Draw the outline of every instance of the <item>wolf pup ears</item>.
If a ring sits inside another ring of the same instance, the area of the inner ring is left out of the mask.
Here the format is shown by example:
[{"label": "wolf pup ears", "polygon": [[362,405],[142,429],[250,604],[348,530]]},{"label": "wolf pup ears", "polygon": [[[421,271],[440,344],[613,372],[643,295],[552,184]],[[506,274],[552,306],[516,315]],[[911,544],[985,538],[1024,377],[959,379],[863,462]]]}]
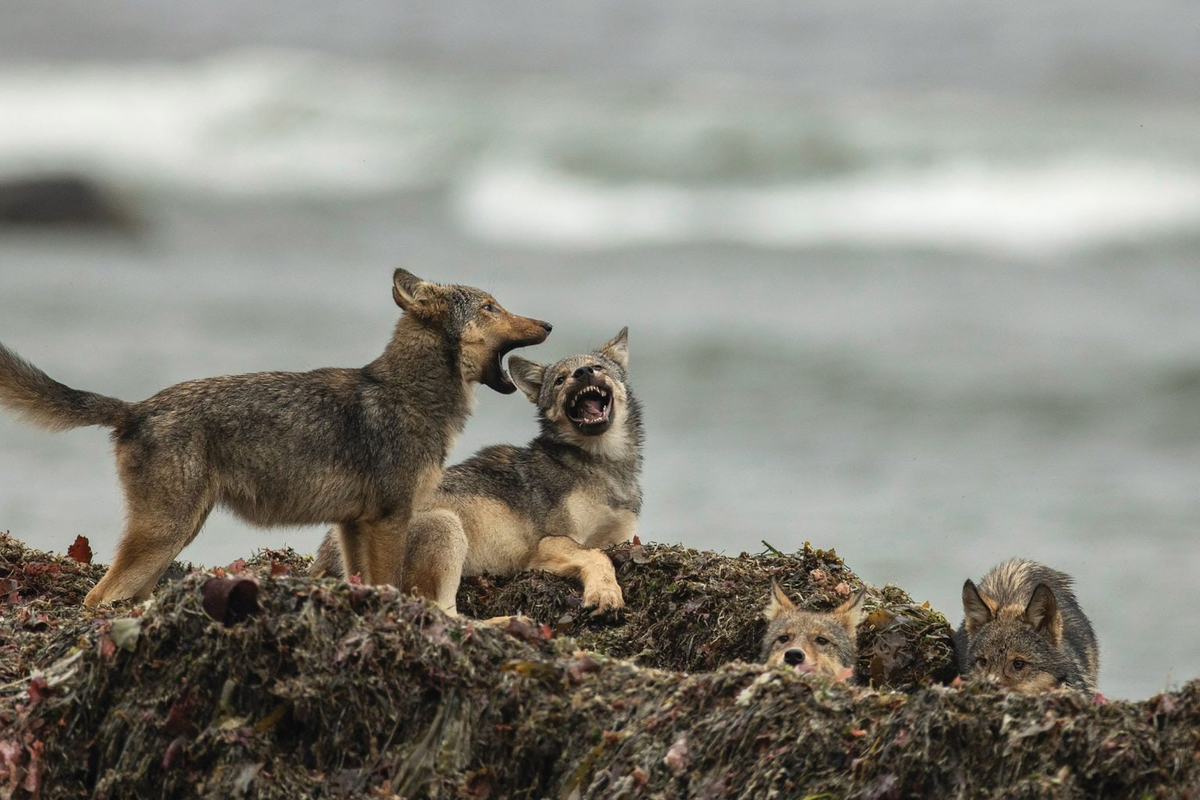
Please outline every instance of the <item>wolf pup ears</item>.
[{"label": "wolf pup ears", "polygon": [[396,269],[393,276],[393,299],[407,316],[450,337],[458,343],[460,359],[470,379],[476,380],[503,394],[511,394],[517,389],[503,366],[504,357],[513,350],[543,342],[553,328],[550,323],[518,316],[507,311],[487,292],[461,285],[441,285],[424,280],[403,269]]},{"label": "wolf pup ears", "polygon": [[771,598],[763,613],[769,624],[763,639],[761,659],[770,666],[789,667],[801,672],[813,673],[831,680],[844,681],[852,676],[858,654],[856,640],[857,628],[862,619],[866,589],[862,590],[832,611],[816,612],[799,609],[777,583],[773,582]]},{"label": "wolf pup ears", "polygon": [[639,407],[629,391],[626,371],[629,363],[628,328],[623,328],[616,336],[591,353],[567,357],[551,365],[542,365],[514,356],[508,361],[514,382],[538,407],[544,433],[596,455],[612,459],[627,458],[640,445]]},{"label": "wolf pup ears", "polygon": [[1014,559],[995,567],[977,585],[969,579],[963,585],[964,620],[955,637],[960,670],[964,677],[991,680],[1004,690],[1023,693],[1034,693],[1061,688],[1071,688],[1094,693],[1098,668],[1098,647],[1092,628],[1071,590],[1072,579],[1063,573],[1028,560]]}]

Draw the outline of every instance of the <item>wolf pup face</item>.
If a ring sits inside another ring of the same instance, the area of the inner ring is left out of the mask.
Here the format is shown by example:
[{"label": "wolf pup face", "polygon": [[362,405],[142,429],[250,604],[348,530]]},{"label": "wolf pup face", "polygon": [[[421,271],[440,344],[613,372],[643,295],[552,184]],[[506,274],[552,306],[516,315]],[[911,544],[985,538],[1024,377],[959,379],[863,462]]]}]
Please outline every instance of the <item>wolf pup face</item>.
[{"label": "wolf pup face", "polygon": [[1099,650],[1095,634],[1075,595],[1070,575],[1026,559],[1014,558],[991,569],[977,585],[968,579],[963,586],[964,621],[955,634],[955,646],[962,676],[993,681],[1003,690],[1031,693],[1064,687],[1094,693],[1099,665]]},{"label": "wolf pup face", "polygon": [[445,286],[423,280],[402,269],[396,269],[393,283],[393,299],[406,313],[429,327],[438,329],[451,341],[458,341],[460,350],[460,361],[464,383],[480,382],[503,394],[511,394],[517,389],[503,366],[503,359],[513,349],[543,343],[553,328],[549,322],[514,315],[502,307],[490,294],[471,287],[456,285]]},{"label": "wolf pup face", "polygon": [[598,446],[597,437],[616,440],[624,432],[623,417],[629,410],[626,370],[628,365],[628,328],[623,328],[613,339],[592,353],[567,357],[550,366],[543,366],[515,356],[509,362],[516,383],[538,407],[544,428],[566,441],[594,452]]},{"label": "wolf pup face", "polygon": [[1072,682],[1071,673],[1075,671],[1062,650],[1063,620],[1055,594],[1045,583],[1038,583],[1025,605],[1003,604],[979,590],[970,579],[963,586],[964,626],[966,633],[966,652],[962,658],[964,677],[991,680],[1004,690],[1022,693],[1035,693],[1052,690]]},{"label": "wolf pup face", "polygon": [[827,612],[811,612],[798,609],[778,584],[773,582],[771,600],[763,613],[769,624],[763,639],[761,659],[770,666],[790,667],[800,672],[813,673],[831,680],[847,680],[852,674],[857,655],[856,635],[857,627],[861,620],[866,592],[862,590],[837,608]]}]

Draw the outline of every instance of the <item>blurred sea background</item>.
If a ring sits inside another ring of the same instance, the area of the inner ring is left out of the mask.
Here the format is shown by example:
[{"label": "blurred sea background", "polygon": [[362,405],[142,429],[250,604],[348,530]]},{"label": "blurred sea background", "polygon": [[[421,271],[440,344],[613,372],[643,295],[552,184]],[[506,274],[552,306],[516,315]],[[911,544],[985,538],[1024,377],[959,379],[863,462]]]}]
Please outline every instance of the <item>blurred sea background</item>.
[{"label": "blurred sea background", "polygon": [[[1193,0],[980,3],[876,0],[704,4],[682,0],[284,3],[7,0],[0,25],[0,180],[71,174],[92,182],[119,211],[115,226],[0,226],[0,340],[69,385],[138,400],[182,379],[258,370],[363,365],[381,351],[397,313],[388,290],[392,267],[488,288],[510,309],[556,323],[548,343],[523,355],[548,360],[600,344],[624,325],[631,327],[632,375],[649,417],[642,538],[734,553],[812,544],[837,550],[867,582],[897,584],[959,622],[961,582],[1016,554],[1068,571],[1101,639],[1101,690],[1112,697],[1142,697],[1200,675],[1195,598],[1200,546],[1200,13]],[[62,551],[81,533],[107,562],[121,527],[122,507],[106,435],[92,428],[54,435],[26,427],[0,414],[0,527],[39,548]],[[322,529],[257,531],[220,512],[182,557],[215,566],[267,545],[314,549]],[[532,406],[485,390],[453,457],[535,434]]]}]

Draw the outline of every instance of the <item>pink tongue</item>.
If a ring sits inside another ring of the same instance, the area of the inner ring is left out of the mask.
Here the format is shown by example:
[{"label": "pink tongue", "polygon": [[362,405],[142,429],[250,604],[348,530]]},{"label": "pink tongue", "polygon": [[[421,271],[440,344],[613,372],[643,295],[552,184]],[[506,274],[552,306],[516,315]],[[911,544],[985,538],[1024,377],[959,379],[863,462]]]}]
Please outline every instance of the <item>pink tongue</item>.
[{"label": "pink tongue", "polygon": [[584,419],[599,418],[603,415],[603,403],[599,400],[593,399],[589,399],[584,401],[582,408]]}]

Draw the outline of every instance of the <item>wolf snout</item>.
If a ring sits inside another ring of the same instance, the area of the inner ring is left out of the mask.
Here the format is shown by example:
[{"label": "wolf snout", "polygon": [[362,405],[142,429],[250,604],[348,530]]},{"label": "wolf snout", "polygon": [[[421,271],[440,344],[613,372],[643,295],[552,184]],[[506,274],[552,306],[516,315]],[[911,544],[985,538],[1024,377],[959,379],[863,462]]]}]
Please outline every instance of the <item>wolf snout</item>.
[{"label": "wolf snout", "polygon": [[585,378],[585,376],[593,376],[595,373],[595,369],[591,366],[581,366],[574,371],[573,376],[576,380],[581,380]]},{"label": "wolf snout", "polygon": [[793,648],[785,652],[784,657],[785,663],[789,666],[798,666],[804,663],[805,659],[805,655],[802,650]]}]

